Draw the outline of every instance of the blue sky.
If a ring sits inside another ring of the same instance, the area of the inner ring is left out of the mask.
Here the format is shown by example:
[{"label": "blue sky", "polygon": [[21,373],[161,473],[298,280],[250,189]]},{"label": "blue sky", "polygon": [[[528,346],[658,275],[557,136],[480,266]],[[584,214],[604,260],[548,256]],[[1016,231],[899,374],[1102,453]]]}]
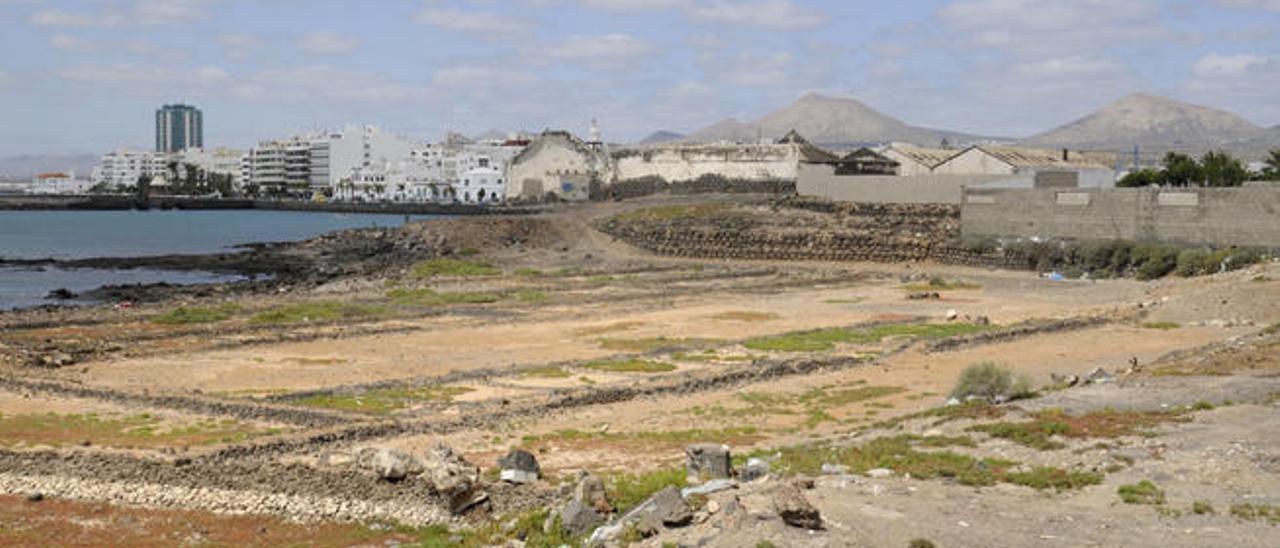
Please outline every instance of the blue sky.
[{"label": "blue sky", "polygon": [[245,147],[260,139],[351,123],[372,123],[417,137],[437,140],[448,128],[472,134],[489,129],[565,127],[582,132],[597,117],[608,139],[634,141],[657,129],[690,131],[730,116],[754,119],[811,91],[856,98],[912,124],[1018,137],[1065,123],[1129,92],[1145,91],[1232,110],[1260,125],[1280,123],[1280,0],[935,0],[883,2],[777,0],[0,0],[0,155],[105,151],[116,146],[151,146],[153,110],[163,102],[187,101],[205,110],[206,144]]}]

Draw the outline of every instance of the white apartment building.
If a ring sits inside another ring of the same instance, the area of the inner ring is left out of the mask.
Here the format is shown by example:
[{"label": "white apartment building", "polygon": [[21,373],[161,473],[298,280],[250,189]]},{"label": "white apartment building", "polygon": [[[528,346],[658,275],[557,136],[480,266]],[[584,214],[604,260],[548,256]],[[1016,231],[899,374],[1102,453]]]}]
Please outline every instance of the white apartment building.
[{"label": "white apartment building", "polygon": [[298,136],[293,138],[261,142],[246,155],[243,162],[242,187],[263,195],[280,196],[287,195],[302,196],[310,193],[310,183],[312,138],[304,136]]},{"label": "white apartment building", "polygon": [[93,185],[102,184],[109,187],[125,187],[134,186],[143,175],[153,177],[153,184],[164,184],[168,171],[169,155],[162,153],[124,149],[118,149],[102,156],[92,172],[90,180]]},{"label": "white apartment building", "polygon": [[28,194],[51,195],[78,195],[87,193],[92,185],[91,181],[76,179],[74,170],[66,173],[59,172],[53,173],[42,173],[34,176],[31,183],[24,191]]},{"label": "white apartment building", "polygon": [[411,158],[413,152],[418,145],[406,137],[382,131],[375,126],[367,125],[362,127],[350,126],[341,131],[326,133],[312,140],[310,152],[311,158],[310,184],[314,192],[323,192],[333,187],[343,180],[352,176],[356,169],[392,165]]}]

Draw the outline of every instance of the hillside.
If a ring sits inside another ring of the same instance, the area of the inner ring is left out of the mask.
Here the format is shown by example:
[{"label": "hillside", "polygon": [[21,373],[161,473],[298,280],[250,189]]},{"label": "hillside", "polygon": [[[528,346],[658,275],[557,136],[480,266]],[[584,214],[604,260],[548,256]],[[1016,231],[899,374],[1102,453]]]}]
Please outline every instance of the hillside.
[{"label": "hillside", "polygon": [[1035,146],[1067,147],[1096,149],[1101,148],[1126,150],[1138,145],[1145,149],[1169,148],[1195,150],[1221,147],[1229,149],[1248,148],[1248,141],[1264,138],[1264,129],[1230,112],[1213,108],[1185,103],[1150,94],[1136,93],[1120,99],[1087,116],[1044,133],[1025,139],[1024,144]]},{"label": "hillside", "polygon": [[957,143],[990,139],[983,137],[948,131],[917,127],[882,113],[856,100],[809,94],[783,109],[770,113],[755,121],[743,122],[733,119],[724,120],[691,134],[687,139],[698,142],[727,141],[753,141],[761,138],[776,139],[794,129],[811,141],[818,144],[852,144],[874,142],[908,142],[934,147],[944,139]]}]

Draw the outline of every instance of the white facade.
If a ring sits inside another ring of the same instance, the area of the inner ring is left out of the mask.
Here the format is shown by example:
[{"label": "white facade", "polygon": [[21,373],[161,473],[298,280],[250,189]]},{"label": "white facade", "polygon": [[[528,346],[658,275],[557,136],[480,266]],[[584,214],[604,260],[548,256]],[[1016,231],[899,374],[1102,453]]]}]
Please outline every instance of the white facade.
[{"label": "white facade", "polygon": [[612,182],[657,176],[669,182],[692,181],[706,175],[718,175],[729,179],[752,180],[796,180],[801,156],[800,145],[784,144],[735,145],[680,145],[641,147],[615,150],[612,154],[613,164]]},{"label": "white facade", "polygon": [[310,165],[309,182],[314,191],[321,192],[352,176],[357,169],[396,164],[409,159],[418,145],[406,137],[382,131],[373,126],[368,125],[361,127],[352,126],[338,132],[330,132],[312,139],[310,151]]},{"label": "white facade", "polygon": [[461,174],[461,180],[452,185],[455,197],[460,203],[473,204],[497,203],[502,200],[505,192],[504,171],[492,166],[477,166]]},{"label": "white facade", "polygon": [[76,180],[74,170],[67,173],[45,173],[34,175],[31,184],[24,190],[29,194],[54,195],[72,195],[87,194],[93,183],[88,180]]},{"label": "white facade", "polygon": [[242,186],[253,188],[259,193],[268,195],[301,194],[309,193],[311,156],[311,139],[304,136],[299,136],[288,139],[261,142],[246,155],[243,164]]},{"label": "white facade", "polygon": [[169,159],[169,155],[163,153],[125,149],[118,149],[102,156],[91,174],[92,185],[103,185],[111,187],[128,187],[136,185],[141,176],[153,177],[153,183],[160,182],[167,177]]}]

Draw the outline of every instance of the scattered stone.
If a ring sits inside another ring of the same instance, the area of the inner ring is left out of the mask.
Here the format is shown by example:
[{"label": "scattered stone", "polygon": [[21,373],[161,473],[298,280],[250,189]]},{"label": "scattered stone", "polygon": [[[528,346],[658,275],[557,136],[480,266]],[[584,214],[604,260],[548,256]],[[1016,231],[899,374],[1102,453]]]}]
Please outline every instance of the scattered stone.
[{"label": "scattered stone", "polygon": [[740,481],[749,482],[769,476],[770,470],[770,466],[768,462],[758,458],[750,458],[742,469],[738,471],[738,477]]},{"label": "scattered stone", "polygon": [[522,484],[537,481],[540,477],[540,467],[535,456],[525,450],[515,449],[496,461],[501,470],[499,479],[512,483]]},{"label": "scattered stone", "polygon": [[865,476],[876,479],[881,479],[890,477],[894,475],[894,472],[892,470],[885,468],[876,468],[865,471]]},{"label": "scattered stone", "polygon": [[787,525],[812,530],[822,530],[822,521],[818,510],[812,506],[799,489],[789,484],[782,484],[770,490],[774,510],[777,514]]},{"label": "scattered stone", "polygon": [[1080,379],[1076,374],[1060,375],[1055,373],[1051,373],[1051,381],[1054,386],[1061,387],[1073,387],[1080,383]]},{"label": "scattered stone", "polygon": [[682,497],[680,491],[673,486],[668,486],[655,494],[630,512],[620,521],[624,523],[634,522],[637,530],[645,536],[650,536],[659,532],[665,526],[677,527],[687,525],[692,521],[693,513]]},{"label": "scattered stone", "polygon": [[736,487],[739,482],[729,479],[716,479],[697,486],[689,487],[680,490],[680,494],[684,498],[694,495],[707,495]]},{"label": "scattered stone", "polygon": [[908,294],[907,297],[908,300],[936,300],[941,298],[940,294],[936,292],[914,292]]},{"label": "scattered stone", "polygon": [[76,293],[66,288],[59,288],[51,291],[46,295],[46,299],[55,300],[71,300],[79,297]]},{"label": "scattered stone", "polygon": [[732,478],[732,470],[730,450],[727,445],[702,443],[691,445],[686,448],[688,478],[693,484],[710,479]]},{"label": "scattered stone", "polygon": [[324,453],[319,457],[318,462],[321,466],[336,467],[343,467],[350,466],[355,463],[355,459],[350,453],[338,451],[330,451]]},{"label": "scattered stone", "polygon": [[43,501],[45,497],[44,497],[43,493],[38,492],[34,492],[26,495],[26,500],[30,502],[39,502]]},{"label": "scattered stone", "polygon": [[955,321],[959,317],[959,313],[954,309],[948,309],[945,314],[946,321]]},{"label": "scattered stone", "polygon": [[362,468],[366,468],[374,472],[380,479],[395,482],[402,481],[413,472],[421,472],[420,464],[414,463],[415,459],[407,453],[395,449],[376,447],[361,448],[357,453],[356,460]]},{"label": "scattered stone", "polygon": [[601,514],[610,514],[615,510],[607,498],[604,484],[599,478],[593,475],[585,474],[575,486],[573,492],[573,498],[581,501]]},{"label": "scattered stone", "polygon": [[825,463],[821,465],[821,472],[826,475],[847,475],[849,472],[849,468],[844,465]]},{"label": "scattered stone", "polygon": [[1101,367],[1097,367],[1085,376],[1085,382],[1089,384],[1098,384],[1110,382],[1113,380],[1113,376]]},{"label": "scattered stone", "polygon": [[424,468],[423,477],[429,481],[435,491],[445,498],[453,514],[461,514],[471,507],[487,499],[487,495],[479,486],[480,472],[478,467],[467,462],[447,445],[438,442],[427,452],[423,462]]},{"label": "scattered stone", "polygon": [[577,499],[572,499],[559,512],[560,523],[565,532],[572,536],[580,536],[592,531],[605,522],[604,516],[593,508],[582,501]]},{"label": "scattered stone", "polygon": [[975,325],[984,325],[982,326],[990,325],[990,319],[985,315],[983,316],[978,316],[972,320]]}]

